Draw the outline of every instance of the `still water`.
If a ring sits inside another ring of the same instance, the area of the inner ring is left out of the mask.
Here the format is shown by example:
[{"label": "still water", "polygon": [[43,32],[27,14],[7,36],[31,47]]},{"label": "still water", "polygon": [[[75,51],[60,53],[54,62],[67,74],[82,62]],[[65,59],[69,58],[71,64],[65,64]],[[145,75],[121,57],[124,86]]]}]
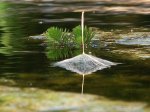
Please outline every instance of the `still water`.
[{"label": "still water", "polygon": [[[46,31],[47,27],[56,26],[71,29],[76,26],[80,24],[80,13],[72,11],[79,9],[96,9],[96,11],[86,13],[85,18],[85,24],[88,26],[97,28],[104,31],[120,30],[125,32],[134,29],[140,32],[144,31],[149,32],[150,20],[149,21],[150,16],[148,12],[148,4],[133,4],[133,6],[128,4],[117,4],[105,2],[68,2],[62,1],[56,2],[53,1],[49,2],[0,2],[0,85],[8,86],[12,87],[31,87],[55,90],[56,91],[61,91],[79,93],[81,92],[81,88],[82,76],[79,75],[60,68],[52,67],[51,64],[62,59],[53,60],[49,58],[45,52],[45,46],[41,45],[41,41],[32,40],[28,40],[29,36],[41,34]],[[84,93],[93,94],[106,97],[113,100],[134,101],[144,102],[149,103],[150,99],[150,58],[142,59],[131,59],[123,54],[114,54],[108,50],[107,46],[106,48],[93,48],[91,51],[93,55],[115,62],[124,63],[111,68],[102,70],[92,74],[85,77]],[[114,10],[113,7],[121,7],[121,10]],[[113,47],[109,46],[109,49],[114,49],[114,46]],[[130,47],[126,46],[126,50],[130,49]],[[6,82],[10,80],[16,83]],[[115,46],[118,48],[122,48],[122,46]],[[143,7],[141,11],[139,7]],[[112,8],[107,10],[105,8]],[[149,48],[147,45],[147,51]]]}]

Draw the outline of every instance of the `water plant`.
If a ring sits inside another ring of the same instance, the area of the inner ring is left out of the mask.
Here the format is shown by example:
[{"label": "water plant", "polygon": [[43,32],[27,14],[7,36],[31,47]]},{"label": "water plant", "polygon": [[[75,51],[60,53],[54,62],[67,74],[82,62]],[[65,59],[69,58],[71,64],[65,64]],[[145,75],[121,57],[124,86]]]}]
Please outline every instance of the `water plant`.
[{"label": "water plant", "polygon": [[[47,47],[46,50],[46,54],[48,57],[49,58],[53,60],[60,59],[67,58],[73,55],[74,54],[76,54],[76,51],[80,51],[79,50],[82,46],[82,30],[80,25],[79,25],[75,27],[74,27],[70,33],[65,27],[65,29],[57,27],[52,27],[48,28],[46,32],[45,33],[46,39],[46,43]],[[93,38],[95,33],[93,32],[91,28],[89,28],[86,26],[83,28],[85,29],[84,32],[85,38],[84,40],[86,48],[89,48],[90,46],[91,39]],[[79,54],[78,52],[77,54]]]},{"label": "water plant", "polygon": [[[92,29],[87,27],[86,25],[84,28],[84,42],[87,48],[88,47],[90,46],[91,39],[94,37],[95,33],[96,32],[92,31]],[[74,35],[75,41],[75,42],[77,46],[78,47],[82,45],[82,37],[81,39],[82,35],[82,30],[80,24],[78,27],[77,25],[74,29],[73,27],[72,34]]]},{"label": "water plant", "polygon": [[50,29],[49,27],[45,33],[46,39],[46,43],[51,46],[56,46],[54,47],[58,46],[61,47],[59,46],[63,46],[67,44],[68,42],[68,33],[67,29],[64,29],[56,27],[50,27]]},{"label": "water plant", "polygon": [[[49,44],[51,48],[52,46],[56,48],[57,47],[59,47],[57,46],[64,48],[62,47],[76,48],[80,48],[82,45],[82,40],[81,36],[82,38],[81,26],[79,25],[77,26],[74,28],[73,28],[72,32],[69,32],[69,30],[56,27],[52,27],[48,28],[46,32],[45,33],[46,38],[46,42],[49,47]],[[86,26],[85,26],[84,30],[85,40],[84,38],[85,42],[84,40],[86,46],[89,47],[90,45],[91,40],[94,36],[95,33],[91,30],[93,29],[91,29]]]}]

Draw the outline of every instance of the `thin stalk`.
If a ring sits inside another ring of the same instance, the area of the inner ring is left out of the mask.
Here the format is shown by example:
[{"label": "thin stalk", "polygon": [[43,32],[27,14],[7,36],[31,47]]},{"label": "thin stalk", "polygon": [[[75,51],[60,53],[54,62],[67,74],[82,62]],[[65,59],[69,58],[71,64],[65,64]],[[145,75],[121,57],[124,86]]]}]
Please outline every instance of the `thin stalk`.
[{"label": "thin stalk", "polygon": [[82,85],[82,89],[81,93],[83,96],[84,86],[84,75],[83,73]]},{"label": "thin stalk", "polygon": [[85,54],[85,50],[84,41],[84,11],[82,11],[81,22],[82,35],[82,44],[83,54]]}]

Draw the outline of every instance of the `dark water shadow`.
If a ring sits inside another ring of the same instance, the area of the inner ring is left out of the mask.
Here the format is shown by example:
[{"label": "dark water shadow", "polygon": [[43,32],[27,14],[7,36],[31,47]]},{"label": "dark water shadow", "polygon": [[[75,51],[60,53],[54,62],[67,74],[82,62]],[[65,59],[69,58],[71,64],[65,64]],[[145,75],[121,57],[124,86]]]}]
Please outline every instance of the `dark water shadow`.
[{"label": "dark water shadow", "polygon": [[[150,92],[148,88],[149,88],[149,66],[142,64],[142,62],[132,61],[126,62],[127,62],[121,65],[99,71],[90,75],[86,75],[85,77],[84,88],[84,94],[93,94],[101,96],[104,96],[110,99],[116,100],[135,101],[140,101],[149,103],[149,98],[150,100],[149,94]],[[28,88],[32,87],[45,89],[49,89],[57,91],[63,91],[70,92],[81,93],[82,76],[75,73],[70,72],[60,68],[52,67],[46,58],[41,59],[40,65],[38,65],[39,61],[37,61],[38,59],[39,58],[32,55],[30,55],[23,59],[27,62],[24,62],[21,66],[21,64],[12,66],[4,68],[2,68],[6,70],[5,71],[1,71],[0,83],[1,85],[17,87],[24,88]],[[13,83],[10,83],[12,79]],[[35,57],[33,58],[30,57]]]}]

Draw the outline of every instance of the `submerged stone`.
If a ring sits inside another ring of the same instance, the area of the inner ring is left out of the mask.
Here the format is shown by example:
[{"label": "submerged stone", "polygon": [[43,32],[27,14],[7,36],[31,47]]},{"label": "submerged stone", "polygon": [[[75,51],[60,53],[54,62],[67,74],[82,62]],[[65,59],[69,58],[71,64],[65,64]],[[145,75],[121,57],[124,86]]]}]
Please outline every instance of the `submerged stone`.
[{"label": "submerged stone", "polygon": [[131,37],[133,38],[127,37],[125,37],[121,39],[115,42],[122,45],[150,45],[150,37]]},{"label": "submerged stone", "polygon": [[36,35],[34,36],[29,36],[30,39],[40,40],[44,40],[46,37],[42,35]]},{"label": "submerged stone", "polygon": [[0,111],[3,112],[51,112],[55,111],[64,112],[64,111],[69,112],[149,112],[149,109],[147,108],[145,103],[135,102],[115,101],[110,100],[100,96],[84,94],[84,96],[80,94],[74,93],[65,92],[61,92],[49,90],[34,88],[22,88],[14,87],[0,86]]}]

